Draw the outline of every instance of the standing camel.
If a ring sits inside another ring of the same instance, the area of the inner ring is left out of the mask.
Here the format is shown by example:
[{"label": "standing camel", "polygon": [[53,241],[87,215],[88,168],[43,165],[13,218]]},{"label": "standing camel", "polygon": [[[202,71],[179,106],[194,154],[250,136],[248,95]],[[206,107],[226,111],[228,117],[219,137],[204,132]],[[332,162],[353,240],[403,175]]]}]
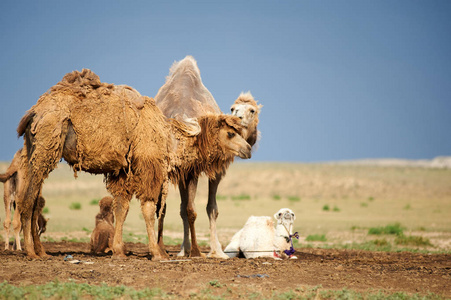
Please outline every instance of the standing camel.
[{"label": "standing camel", "polygon": [[[194,154],[200,154],[207,156],[214,152],[221,152],[227,159],[236,155],[245,158],[250,156],[251,147],[239,134],[243,130],[239,118],[232,116],[207,116],[198,120],[196,130],[176,120],[168,120],[156,106],[153,99],[141,95],[131,87],[102,83],[97,75],[87,69],[66,74],[61,81],[40,97],[37,103],[25,115],[20,122],[17,130],[20,136],[24,136],[24,150],[22,154],[21,174],[23,174],[23,184],[19,192],[18,205],[24,230],[24,241],[28,256],[33,257],[46,256],[45,251],[39,239],[34,221],[37,217],[36,200],[44,180],[62,157],[72,167],[75,173],[81,170],[95,174],[104,174],[107,190],[113,195],[113,210],[116,221],[113,243],[113,257],[125,258],[125,247],[122,239],[123,225],[129,209],[129,202],[134,194],[140,201],[149,240],[149,251],[155,261],[168,257],[157,243],[154,231],[154,225],[157,206],[164,207],[168,185],[168,172],[182,176],[183,163],[189,158],[195,160]],[[187,150],[182,149],[186,144]]]},{"label": "standing camel", "polygon": [[[173,64],[167,77],[166,82],[160,89],[155,97],[156,103],[166,117],[175,118],[188,124],[191,118],[198,118],[208,115],[222,114],[211,94],[202,82],[197,64],[193,57],[187,56],[182,60]],[[210,223],[210,244],[211,250],[208,256],[212,257],[227,258],[219,242],[216,230],[216,220],[218,216],[218,208],[216,200],[217,187],[228,166],[233,162],[234,156],[220,162],[220,164],[215,164],[215,168],[206,169],[198,168],[194,170],[186,169],[185,177],[176,181],[179,187],[181,199],[181,213],[184,229],[184,239],[179,256],[189,255],[193,257],[202,256],[197,242],[194,223],[197,217],[194,201],[199,176],[203,172],[209,177],[209,192],[207,210]],[[257,127],[258,121],[258,114],[261,107],[253,98],[250,93],[240,94],[234,105],[240,106],[232,110],[233,114],[241,119],[240,121],[244,128],[241,134],[251,146],[257,141],[258,133]],[[191,244],[189,238],[191,232]],[[159,239],[163,238],[159,234]]]}]

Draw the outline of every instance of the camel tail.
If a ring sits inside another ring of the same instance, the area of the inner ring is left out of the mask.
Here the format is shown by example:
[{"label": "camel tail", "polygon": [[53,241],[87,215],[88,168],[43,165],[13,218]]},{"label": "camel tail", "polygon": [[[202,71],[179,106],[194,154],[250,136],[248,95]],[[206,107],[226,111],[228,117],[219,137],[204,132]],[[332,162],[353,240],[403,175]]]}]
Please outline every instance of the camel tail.
[{"label": "camel tail", "polygon": [[18,136],[24,136],[24,138],[26,145],[28,159],[30,159],[32,152],[32,137],[29,129],[30,125],[34,118],[36,114],[33,110],[28,110],[24,116],[22,118],[19,123],[17,130]]},{"label": "camel tail", "polygon": [[25,115],[24,115],[20,121],[18,126],[17,131],[19,137],[24,135],[25,131],[29,124],[33,119],[35,115],[35,112],[28,110]]},{"label": "camel tail", "polygon": [[0,182],[4,183],[14,174],[3,173],[5,174],[0,174]]}]

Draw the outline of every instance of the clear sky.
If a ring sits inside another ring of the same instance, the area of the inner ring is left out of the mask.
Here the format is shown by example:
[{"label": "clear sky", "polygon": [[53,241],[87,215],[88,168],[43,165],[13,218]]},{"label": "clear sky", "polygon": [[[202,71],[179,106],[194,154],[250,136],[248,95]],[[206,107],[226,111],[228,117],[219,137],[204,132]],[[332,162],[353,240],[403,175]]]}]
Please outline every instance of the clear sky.
[{"label": "clear sky", "polygon": [[260,117],[261,142],[252,159],[258,161],[298,161],[303,162],[374,158],[430,159],[442,155],[451,155],[451,1],[402,0],[392,1],[301,1],[99,1],[0,1],[0,160],[11,160],[15,151],[21,147],[22,139],[17,139],[16,128],[21,117],[42,94],[69,72],[87,67],[97,73],[104,82],[131,85],[143,94],[153,97],[164,82],[172,63],[192,54],[198,62],[204,85],[209,89],[224,112],[229,112],[229,108],[241,91],[250,91],[263,106]]}]

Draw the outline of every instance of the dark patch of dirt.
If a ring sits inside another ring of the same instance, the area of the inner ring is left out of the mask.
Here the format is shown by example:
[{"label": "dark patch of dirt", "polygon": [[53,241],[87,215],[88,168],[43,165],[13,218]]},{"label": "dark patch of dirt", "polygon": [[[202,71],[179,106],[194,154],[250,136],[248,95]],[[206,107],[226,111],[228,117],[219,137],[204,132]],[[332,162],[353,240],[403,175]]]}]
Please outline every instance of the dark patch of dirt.
[{"label": "dark patch of dirt", "polygon": [[[451,296],[451,254],[417,254],[405,252],[395,253],[325,249],[297,249],[298,260],[289,260],[277,261],[266,258],[250,260],[236,258],[227,260],[206,258],[186,259],[176,257],[179,246],[167,246],[171,258],[170,262],[151,261],[147,251],[147,245],[139,243],[126,245],[129,252],[127,260],[113,260],[110,255],[96,256],[89,253],[89,244],[81,243],[64,242],[48,243],[43,245],[51,258],[43,260],[31,260],[22,252],[0,251],[0,282],[7,281],[14,285],[44,284],[57,278],[61,282],[72,280],[78,283],[118,285],[130,286],[138,289],[158,287],[170,294],[186,297],[193,293],[198,293],[207,288],[215,289],[220,294],[227,293],[233,297],[253,293],[259,293],[266,296],[302,287],[306,289],[321,285],[323,289],[341,290],[346,288],[358,291],[381,290],[391,293],[401,292],[425,294],[432,292],[447,298]],[[63,260],[67,254],[71,254],[75,260],[93,262],[93,264],[72,264]],[[208,253],[208,247],[201,250]]]}]

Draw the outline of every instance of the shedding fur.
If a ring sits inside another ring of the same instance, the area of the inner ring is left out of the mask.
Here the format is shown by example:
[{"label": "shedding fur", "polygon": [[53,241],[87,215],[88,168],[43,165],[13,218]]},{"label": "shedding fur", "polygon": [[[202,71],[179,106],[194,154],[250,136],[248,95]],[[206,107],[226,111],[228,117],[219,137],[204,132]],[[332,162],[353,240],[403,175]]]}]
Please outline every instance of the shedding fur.
[{"label": "shedding fur", "polygon": [[155,207],[158,201],[165,201],[166,197],[159,197],[160,193],[166,196],[168,161],[168,143],[169,129],[166,120],[151,98],[142,96],[130,87],[102,83],[97,75],[88,69],[67,73],[61,81],[49,89],[25,115],[19,123],[18,134],[24,136],[24,148],[21,167],[24,175],[24,183],[18,198],[18,204],[24,226],[25,245],[29,256],[33,257],[46,255],[31,219],[35,217],[36,206],[35,201],[44,181],[55,167],[61,158],[65,159],[73,169],[75,174],[81,170],[96,174],[104,174],[107,188],[115,199],[114,206],[117,224],[115,231],[115,254],[120,257],[125,256],[122,238],[122,226],[128,211],[128,203],[134,194],[140,200],[149,238],[149,249],[155,260],[166,256],[152,239],[154,233],[151,225],[154,221]]}]

